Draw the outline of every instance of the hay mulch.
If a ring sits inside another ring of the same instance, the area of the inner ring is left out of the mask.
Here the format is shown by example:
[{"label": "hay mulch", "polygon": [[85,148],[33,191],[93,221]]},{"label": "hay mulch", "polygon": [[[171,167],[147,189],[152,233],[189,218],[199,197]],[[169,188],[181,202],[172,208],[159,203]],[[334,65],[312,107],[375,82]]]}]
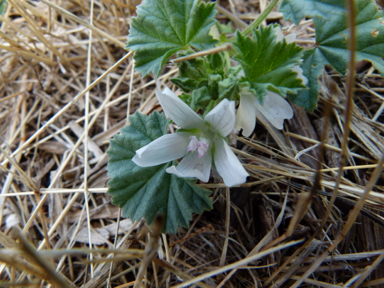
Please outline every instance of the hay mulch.
[{"label": "hay mulch", "polygon": [[[329,69],[320,77],[322,87],[318,107],[311,115],[296,106],[294,118],[287,122],[283,131],[277,131],[261,118],[251,139],[237,138],[235,151],[251,175],[249,182],[237,188],[227,189],[213,173],[213,184],[201,184],[211,189],[215,209],[194,216],[189,229],[180,228],[177,234],[162,235],[157,224],[149,228],[141,221],[133,223],[123,218],[107,193],[106,154],[111,137],[127,124],[127,116],[138,111],[147,114],[161,109],[154,95],[154,79],[135,73],[131,54],[124,49],[130,21],[139,1],[106,0],[94,1],[30,1],[8,0],[6,11],[0,18],[0,135],[1,139],[0,252],[0,287],[299,287],[384,287],[384,209],[384,179],[380,168],[383,163],[383,140],[384,80],[369,63],[357,63],[355,96],[348,99],[346,80]],[[222,1],[218,18],[225,23],[230,19],[239,28],[246,26],[266,7],[268,1],[234,0],[228,2]],[[296,32],[299,44],[308,47],[314,44],[314,32],[311,21],[304,21],[296,28],[283,19],[279,12],[273,12],[266,21],[282,23],[286,33]],[[177,74],[177,67],[169,66],[164,69],[161,80],[170,87],[169,78]],[[351,131],[348,138],[345,129],[345,114]]]}]

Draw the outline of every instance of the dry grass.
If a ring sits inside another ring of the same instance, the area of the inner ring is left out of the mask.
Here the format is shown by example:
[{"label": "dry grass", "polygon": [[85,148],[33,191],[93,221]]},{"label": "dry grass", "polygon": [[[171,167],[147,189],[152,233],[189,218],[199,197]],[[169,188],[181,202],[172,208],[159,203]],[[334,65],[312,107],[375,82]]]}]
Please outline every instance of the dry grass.
[{"label": "dry grass", "polygon": [[[347,97],[349,89],[344,80],[330,70],[322,76],[322,90],[319,105],[312,115],[295,107],[295,116],[282,131],[276,130],[261,118],[252,139],[237,138],[236,151],[252,177],[249,183],[229,190],[219,183],[202,185],[213,190],[214,210],[195,216],[188,230],[180,228],[176,235],[162,235],[155,224],[150,234],[143,222],[134,223],[121,217],[119,209],[111,204],[107,192],[106,155],[109,139],[127,123],[127,116],[137,111],[147,114],[160,109],[154,96],[154,79],[134,73],[132,55],[124,49],[129,23],[138,1],[108,0],[90,1],[76,0],[29,2],[17,0],[8,0],[9,4],[5,15],[0,16],[0,125],[1,152],[0,239],[1,287],[177,287],[365,287],[384,286],[384,266],[380,265],[384,255],[384,224],[383,134],[383,79],[368,63],[358,63],[355,97]],[[219,19],[232,21],[243,28],[266,7],[267,1],[230,0],[221,4]],[[314,33],[310,20],[294,28],[273,11],[269,20],[279,22],[289,31],[298,33],[298,43],[311,46],[314,42]],[[167,67],[161,79],[169,85],[168,78],[177,73],[176,67]],[[351,134],[345,135],[345,116],[348,112]]]}]

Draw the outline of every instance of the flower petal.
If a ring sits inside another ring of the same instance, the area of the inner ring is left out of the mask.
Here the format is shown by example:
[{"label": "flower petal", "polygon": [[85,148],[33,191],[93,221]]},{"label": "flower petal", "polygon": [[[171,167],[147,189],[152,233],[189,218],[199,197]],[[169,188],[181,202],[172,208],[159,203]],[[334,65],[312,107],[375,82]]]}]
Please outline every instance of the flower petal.
[{"label": "flower petal", "polygon": [[274,31],[276,38],[275,38],[277,42],[279,42],[283,40],[284,39],[284,35],[281,28],[279,27],[281,26],[278,26],[274,28]]},{"label": "flower petal", "polygon": [[236,156],[225,141],[224,139],[220,138],[215,141],[215,146],[214,161],[218,172],[223,179],[225,184],[229,187],[240,184],[244,183],[249,175],[244,168]]},{"label": "flower petal", "polygon": [[208,182],[210,175],[211,166],[212,160],[212,156],[211,149],[209,149],[206,154],[202,158],[198,158],[197,152],[190,153],[184,157],[177,167],[176,166],[172,166],[166,169],[166,173],[167,172],[171,174],[174,174],[180,177],[194,177],[204,182]]},{"label": "flower petal", "polygon": [[154,166],[168,162],[182,157],[187,154],[187,148],[190,141],[189,137],[193,134],[185,132],[180,132],[178,133],[168,134],[164,135],[145,146],[136,151],[136,155],[133,157],[132,161],[139,166],[144,167]]},{"label": "flower petal", "polygon": [[280,26],[278,26],[274,28],[274,32],[276,37],[276,41],[279,42],[280,42],[284,39],[287,44],[292,43],[296,40],[296,35],[295,33],[291,33],[285,36],[284,35],[282,31]]},{"label": "flower petal", "polygon": [[243,131],[242,134],[247,137],[249,137],[252,133],[255,128],[256,122],[256,110],[255,105],[256,99],[254,95],[250,93],[244,93],[240,94],[240,103],[237,111],[236,118],[236,130],[240,130],[242,127]]},{"label": "flower petal", "polygon": [[205,116],[204,120],[210,124],[212,130],[218,133],[222,136],[226,136],[234,130],[235,124],[235,101],[228,101],[228,99],[224,99],[213,109]]},{"label": "flower petal", "polygon": [[167,116],[173,120],[179,127],[186,129],[205,129],[206,125],[203,119],[196,113],[185,103],[174,93],[167,87],[162,91],[156,89],[156,94],[160,104],[162,106],[163,110]]},{"label": "flower petal", "polygon": [[291,33],[289,34],[284,37],[287,44],[295,42],[296,38],[296,34],[295,33]]},{"label": "flower petal", "polygon": [[257,100],[256,103],[257,110],[259,110],[275,128],[279,129],[283,129],[283,124],[285,119],[291,119],[293,116],[293,110],[289,103],[285,99],[279,95],[273,92],[268,91],[264,99],[263,104],[260,104]]},{"label": "flower petal", "polygon": [[295,65],[297,66],[294,66],[291,70],[297,73],[298,75],[296,77],[302,80],[302,84],[306,85],[308,83],[308,79],[303,75],[303,71],[301,67],[299,65]]}]

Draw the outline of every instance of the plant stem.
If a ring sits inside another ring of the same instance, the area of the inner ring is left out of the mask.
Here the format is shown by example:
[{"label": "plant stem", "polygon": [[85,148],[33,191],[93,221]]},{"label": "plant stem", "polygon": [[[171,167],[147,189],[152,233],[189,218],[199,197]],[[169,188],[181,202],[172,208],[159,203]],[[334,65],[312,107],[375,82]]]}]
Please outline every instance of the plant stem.
[{"label": "plant stem", "polygon": [[277,4],[280,1],[278,0],[273,0],[259,16],[259,17],[254,20],[242,33],[242,35],[246,36],[247,35],[252,31],[252,28],[256,28],[265,20],[268,15],[273,9]]}]

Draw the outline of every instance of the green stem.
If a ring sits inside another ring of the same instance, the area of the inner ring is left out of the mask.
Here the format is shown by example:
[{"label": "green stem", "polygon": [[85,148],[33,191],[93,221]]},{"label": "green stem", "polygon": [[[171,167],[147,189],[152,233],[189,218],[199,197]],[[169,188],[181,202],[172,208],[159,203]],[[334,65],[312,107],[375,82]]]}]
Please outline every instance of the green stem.
[{"label": "green stem", "polygon": [[259,17],[254,20],[242,33],[242,35],[246,36],[247,35],[251,32],[253,28],[256,28],[262,23],[277,4],[280,1],[278,0],[273,0],[259,16]]}]

